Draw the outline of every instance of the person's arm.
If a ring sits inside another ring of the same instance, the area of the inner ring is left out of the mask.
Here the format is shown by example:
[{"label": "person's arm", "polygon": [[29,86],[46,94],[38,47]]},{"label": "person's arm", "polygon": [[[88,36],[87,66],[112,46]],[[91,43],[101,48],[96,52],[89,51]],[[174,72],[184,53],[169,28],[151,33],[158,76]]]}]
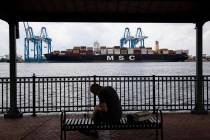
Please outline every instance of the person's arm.
[{"label": "person's arm", "polygon": [[94,111],[107,112],[108,110],[107,104],[104,102],[102,103],[101,103],[97,106],[94,108]]}]

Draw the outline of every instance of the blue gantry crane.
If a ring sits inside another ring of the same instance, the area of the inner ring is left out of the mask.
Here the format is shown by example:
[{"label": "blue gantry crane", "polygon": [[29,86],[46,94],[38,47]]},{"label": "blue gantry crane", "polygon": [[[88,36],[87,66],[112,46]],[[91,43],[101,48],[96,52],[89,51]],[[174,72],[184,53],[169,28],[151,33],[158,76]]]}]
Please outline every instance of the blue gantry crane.
[{"label": "blue gantry crane", "polygon": [[131,44],[131,48],[135,48],[138,43],[140,43],[140,47],[143,48],[145,48],[144,41],[144,39],[148,38],[148,36],[143,36],[143,34],[141,28],[137,28],[136,35],[136,36],[132,38]]},{"label": "blue gantry crane", "polygon": [[125,44],[129,43],[129,49],[131,45],[131,40],[130,31],[128,27],[126,29],[125,27],[124,35],[120,40],[120,48],[123,48]]},{"label": "blue gantry crane", "polygon": [[[42,27],[41,30],[40,34],[39,36],[35,36],[33,30],[31,26],[29,26],[28,22],[23,22],[26,34],[26,36],[24,40],[24,60],[27,62],[33,61],[37,61],[38,62],[43,61],[43,43],[47,44],[46,49],[47,47],[47,52],[50,53],[51,51],[51,45],[52,39],[48,37],[48,36],[47,32],[46,27]],[[34,57],[30,57],[31,52],[33,56]],[[32,47],[31,49],[30,42],[32,43]]]},{"label": "blue gantry crane", "polygon": [[40,36],[42,40],[41,42],[41,46],[43,42],[48,45],[43,48],[47,48],[47,52],[50,53],[51,53],[52,49],[51,51],[52,47],[51,46],[52,39],[48,37],[47,31],[46,27],[42,27],[41,30]]},{"label": "blue gantry crane", "polygon": [[134,37],[130,35],[130,31],[128,27],[126,27],[125,30],[124,35],[120,40],[120,47],[123,48],[125,44],[129,43],[129,48],[135,48],[138,43],[140,43],[140,47],[144,48],[145,47],[144,43],[144,39],[148,38],[147,36],[143,36],[143,34],[141,28],[137,28],[136,35],[135,37]]}]

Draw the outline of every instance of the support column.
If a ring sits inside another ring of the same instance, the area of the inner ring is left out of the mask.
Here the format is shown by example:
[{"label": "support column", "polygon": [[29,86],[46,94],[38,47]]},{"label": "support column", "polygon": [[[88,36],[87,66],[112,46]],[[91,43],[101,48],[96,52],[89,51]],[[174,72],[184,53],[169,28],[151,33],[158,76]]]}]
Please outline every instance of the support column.
[{"label": "support column", "polygon": [[17,107],[17,98],[16,75],[16,38],[17,32],[16,34],[17,28],[16,30],[17,26],[16,22],[12,21],[10,21],[9,24],[9,46],[10,66],[10,108],[8,112],[3,116],[6,118],[18,118],[22,117],[22,113],[20,113]]},{"label": "support column", "polygon": [[200,21],[202,22],[196,22],[196,53],[196,73],[195,96],[195,107],[192,111],[193,114],[202,114],[207,113],[207,110],[206,112],[204,107],[203,92],[203,71],[202,54],[203,47],[202,44],[202,39],[203,30],[202,30],[204,22]]}]

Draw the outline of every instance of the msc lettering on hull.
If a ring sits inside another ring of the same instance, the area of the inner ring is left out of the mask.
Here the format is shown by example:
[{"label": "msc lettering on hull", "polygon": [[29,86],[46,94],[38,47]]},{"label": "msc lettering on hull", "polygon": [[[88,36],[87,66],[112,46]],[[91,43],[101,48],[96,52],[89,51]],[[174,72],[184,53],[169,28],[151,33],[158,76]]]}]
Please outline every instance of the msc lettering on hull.
[{"label": "msc lettering on hull", "polygon": [[114,57],[113,55],[111,56],[107,56],[107,61],[117,61],[115,60],[122,61],[129,60],[130,61],[134,61],[135,60],[135,56],[133,55],[128,56],[128,58],[124,57],[126,56],[121,55]]}]

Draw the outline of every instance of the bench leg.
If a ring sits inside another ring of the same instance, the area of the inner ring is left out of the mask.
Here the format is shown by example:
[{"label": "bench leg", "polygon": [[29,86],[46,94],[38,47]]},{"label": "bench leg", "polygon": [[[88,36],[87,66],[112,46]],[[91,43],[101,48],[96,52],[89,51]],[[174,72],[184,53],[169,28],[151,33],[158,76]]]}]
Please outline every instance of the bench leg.
[{"label": "bench leg", "polygon": [[163,140],[163,128],[161,128],[161,140]]},{"label": "bench leg", "polygon": [[156,127],[156,140],[158,140],[158,129]]},{"label": "bench leg", "polygon": [[66,140],[66,131],[64,131],[64,140]]},{"label": "bench leg", "polygon": [[63,140],[63,131],[61,129],[60,140]]}]

